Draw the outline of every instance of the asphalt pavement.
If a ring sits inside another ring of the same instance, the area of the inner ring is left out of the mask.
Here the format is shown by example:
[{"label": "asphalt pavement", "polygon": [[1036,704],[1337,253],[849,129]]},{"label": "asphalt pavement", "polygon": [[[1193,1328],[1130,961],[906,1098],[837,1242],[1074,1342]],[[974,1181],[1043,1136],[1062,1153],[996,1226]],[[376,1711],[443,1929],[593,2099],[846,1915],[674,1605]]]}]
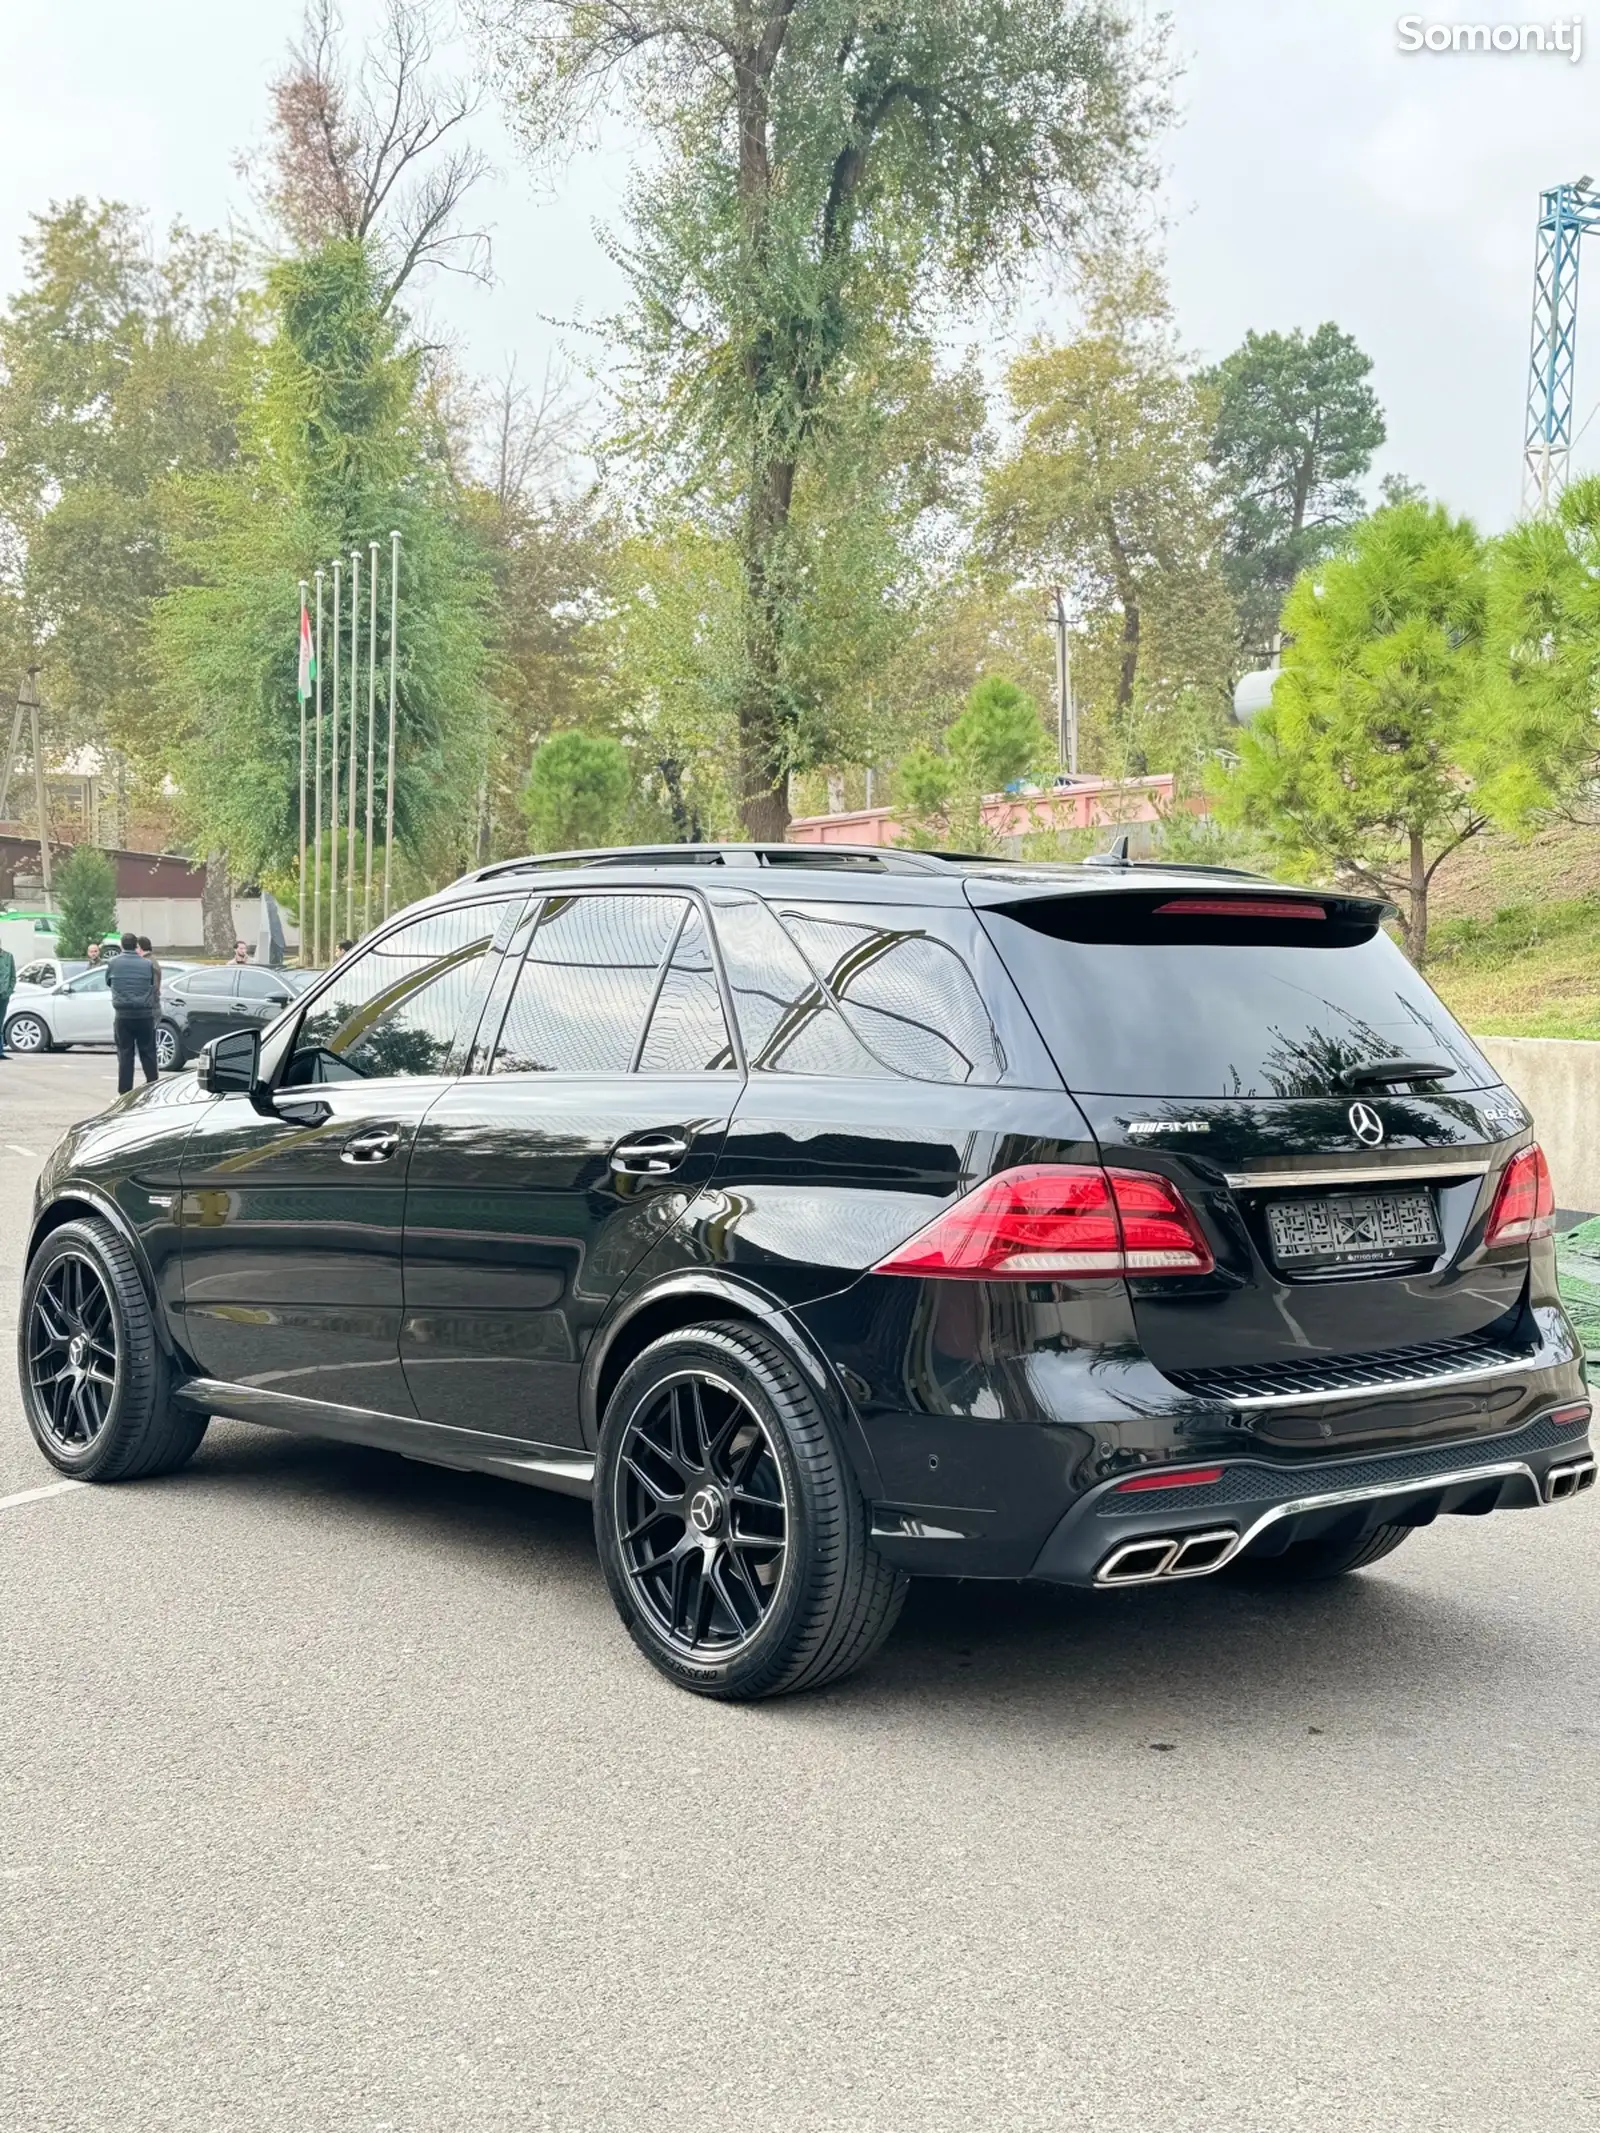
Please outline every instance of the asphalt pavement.
[{"label": "asphalt pavement", "polygon": [[[1223,1581],[1115,1597],[924,1583],[879,1660],[834,1691],[745,1710],[696,1701],[650,1673],[614,1621],[581,1503],[359,1450],[215,1423],[191,1468],[170,1480],[4,1501],[54,1478],[28,1440],[9,1365],[0,1394],[0,2122],[11,2133],[736,2133],[1009,2133],[1037,2127],[1087,2133],[1568,2133],[1600,2122],[1594,1803],[1600,1771],[1600,1609],[1595,1502],[1439,1525],[1342,1585],[1275,1599]],[[59,1129],[110,1098],[108,1054],[0,1063],[0,1322],[12,1328],[33,1175]]]}]

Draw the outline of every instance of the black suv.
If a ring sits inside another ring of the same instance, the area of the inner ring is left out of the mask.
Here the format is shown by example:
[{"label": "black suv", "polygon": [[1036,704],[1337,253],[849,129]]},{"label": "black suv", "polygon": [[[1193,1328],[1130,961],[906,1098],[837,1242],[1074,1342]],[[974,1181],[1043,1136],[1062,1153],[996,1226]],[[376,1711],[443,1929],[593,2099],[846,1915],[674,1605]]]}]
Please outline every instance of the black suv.
[{"label": "black suv", "polygon": [[856,1667],[890,1630],[909,1574],[1045,1580],[1111,1589],[1220,1572],[1299,1582],[1369,1565],[1438,1515],[1551,1503],[1593,1483],[1581,1354],[1556,1296],[1551,1180],[1524,1111],[1384,932],[1381,903],[1193,867],[1017,865],[927,853],[735,846],[623,851],[491,865],[391,922],[270,1027],[217,1039],[195,1075],[149,1087],[67,1134],[41,1175],[19,1317],[23,1396],[40,1447],[62,1472],[104,1482],[178,1467],[220,1414],[592,1496],[600,1557],[623,1622],[654,1665],[689,1689],[734,1699],[814,1686]]}]

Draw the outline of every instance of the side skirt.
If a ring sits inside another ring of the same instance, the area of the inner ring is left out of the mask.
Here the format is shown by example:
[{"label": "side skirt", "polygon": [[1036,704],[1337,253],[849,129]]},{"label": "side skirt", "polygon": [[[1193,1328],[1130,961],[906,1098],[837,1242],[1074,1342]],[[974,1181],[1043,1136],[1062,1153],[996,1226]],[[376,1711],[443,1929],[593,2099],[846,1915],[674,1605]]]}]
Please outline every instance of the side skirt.
[{"label": "side skirt", "polygon": [[591,1498],[595,1461],[588,1454],[568,1448],[539,1445],[422,1420],[322,1402],[206,1378],[190,1378],[175,1389],[175,1397],[212,1415],[273,1428],[300,1435],[366,1445],[424,1463],[490,1474],[586,1499]]}]

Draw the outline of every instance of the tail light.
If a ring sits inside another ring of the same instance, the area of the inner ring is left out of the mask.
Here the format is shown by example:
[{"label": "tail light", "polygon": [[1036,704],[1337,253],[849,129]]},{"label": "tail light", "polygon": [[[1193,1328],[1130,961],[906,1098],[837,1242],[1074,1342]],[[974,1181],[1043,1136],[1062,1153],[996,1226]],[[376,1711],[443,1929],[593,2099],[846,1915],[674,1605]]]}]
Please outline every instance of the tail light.
[{"label": "tail light", "polygon": [[1552,1235],[1555,1223],[1555,1196],[1550,1172],[1542,1149],[1535,1142],[1514,1156],[1503,1171],[1485,1236],[1485,1247],[1514,1244]]},{"label": "tail light", "polygon": [[968,1193],[878,1265],[877,1272],[937,1277],[1038,1279],[1112,1277],[1127,1274],[1203,1274],[1212,1271],[1214,1259],[1193,1214],[1176,1188],[1159,1174],[1088,1166],[1028,1165],[1005,1170]]}]

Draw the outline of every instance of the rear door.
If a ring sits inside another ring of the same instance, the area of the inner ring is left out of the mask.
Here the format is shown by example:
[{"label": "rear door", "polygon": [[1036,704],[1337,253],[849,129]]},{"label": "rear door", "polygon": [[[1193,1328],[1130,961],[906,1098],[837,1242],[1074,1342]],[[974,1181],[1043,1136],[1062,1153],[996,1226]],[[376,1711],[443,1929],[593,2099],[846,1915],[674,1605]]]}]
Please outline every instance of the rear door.
[{"label": "rear door", "polygon": [[588,1339],[630,1270],[671,1230],[714,1172],[741,1083],[699,900],[677,893],[614,890],[537,897],[522,918],[490,995],[468,1073],[432,1106],[415,1139],[406,1212],[403,1365],[419,1414],[430,1420],[550,1446],[580,1445],[577,1376]]},{"label": "rear door", "polygon": [[182,978],[182,997],[186,1014],[184,1036],[188,1051],[195,1054],[207,1043],[236,1026],[233,1013],[235,992],[240,972],[234,965],[194,970]]},{"label": "rear door", "polygon": [[[1031,897],[994,882],[969,887],[987,927],[1111,1164],[1162,1172],[1176,1181],[1201,1217],[1218,1264],[1213,1278],[1130,1282],[1140,1342],[1157,1366],[1173,1373],[1304,1361],[1476,1334],[1518,1309],[1527,1278],[1526,1250],[1484,1254],[1480,1242],[1495,1179],[1527,1126],[1525,1112],[1379,924],[1375,903],[1234,885],[1215,888],[1174,877],[1172,886],[1104,889]],[[1365,1075],[1399,1059],[1443,1069],[1437,1078],[1389,1083]]]}]

